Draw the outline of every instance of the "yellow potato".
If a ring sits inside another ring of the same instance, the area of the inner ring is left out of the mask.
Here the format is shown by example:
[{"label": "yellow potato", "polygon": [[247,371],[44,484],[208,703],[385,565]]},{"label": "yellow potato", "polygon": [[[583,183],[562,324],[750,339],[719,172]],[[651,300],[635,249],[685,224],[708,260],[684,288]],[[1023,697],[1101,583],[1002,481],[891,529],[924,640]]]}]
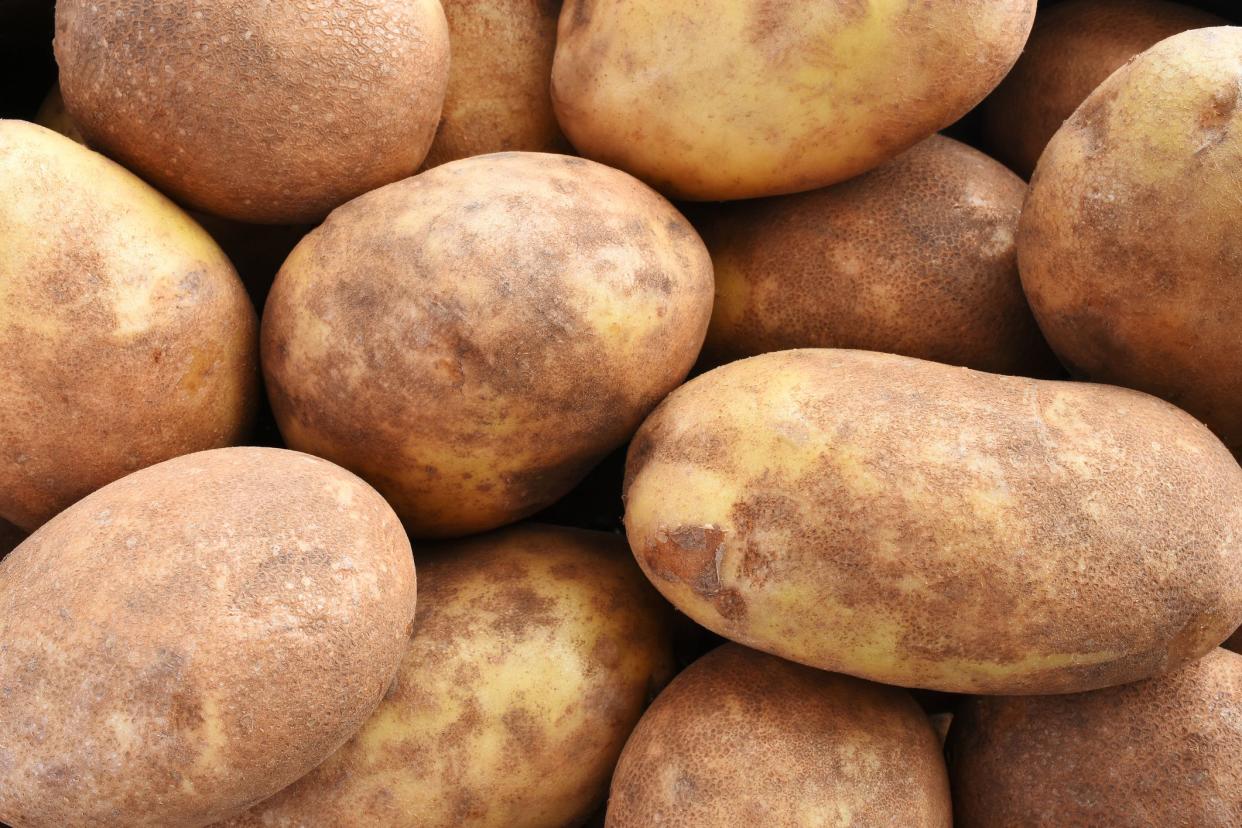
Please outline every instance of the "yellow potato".
[{"label": "yellow potato", "polygon": [[413,625],[416,577],[408,542],[395,515],[378,494],[359,479],[324,460],[278,449],[230,448],[187,455],[137,472],[88,496],[41,528],[0,563],[0,821],[24,828],[99,826],[194,827],[232,816],[304,775],[335,751],[365,722],[393,681]]},{"label": "yellow potato", "polygon": [[994,160],[952,139],[934,135],[889,163],[848,182],[808,193],[705,207],[695,221],[711,253],[716,277],[716,301],[704,351],[714,365],[765,352],[802,347],[854,348],[895,353],[1002,373],[1049,375],[1057,366],[1032,317],[1018,278],[1015,238],[1026,185]]},{"label": "yellow potato", "polygon": [[839,675],[817,671],[728,643],[695,662],[673,681],[646,713],[626,745],[613,780],[606,828],[648,828],[652,826],[825,828],[829,826],[896,826],[918,828],[953,825],[947,774],[938,739],[924,713],[906,691]]},{"label": "yellow potato", "polygon": [[626,474],[626,529],[631,546],[648,576],[674,605],[703,625],[733,640],[806,664],[893,684],[969,693],[1065,693],[1141,679],[1186,664],[1222,642],[1242,621],[1242,469],[1206,427],[1163,401],[1128,389],[998,376],[903,357],[858,351],[802,350],[761,355],[714,370],[677,389],[649,418],[631,443]]},{"label": "yellow potato", "polygon": [[948,739],[956,823],[959,828],[1102,826],[1242,826],[1242,655],[1218,649],[1181,670],[1142,682],[1069,696],[976,698],[965,701],[954,720]]},{"label": "yellow potato", "polygon": [[668,680],[672,668],[666,606],[646,583],[619,536],[553,527],[523,526],[433,549],[419,548],[419,610],[415,633],[392,691],[356,737],[311,774],[230,824],[231,828],[465,828],[556,828],[580,824],[602,800],[616,759],[648,699]]},{"label": "yellow potato", "polygon": [[1088,98],[1051,141],[1034,176],[1019,230],[1019,262],[1023,284],[1044,334],[1065,365],[1081,377],[1135,388],[1164,397],[1207,423],[1235,453],[1242,451],[1242,264],[1242,225],[1236,220],[1242,185],[1242,114],[1238,109],[1242,68],[1242,28],[1220,27],[1191,31],[1166,39],[1114,74]]},{"label": "yellow potato", "polygon": [[533,513],[562,497],[605,455],[628,439],[646,414],[683,379],[698,355],[711,311],[712,274],[709,256],[690,224],[663,198],[629,176],[583,159],[531,153],[504,153],[453,162],[355,200],[339,209],[297,246],[278,275],[264,313],[262,350],[268,389],[280,430],[289,446],[324,456],[360,474],[388,497],[415,536],[453,536],[491,529]]},{"label": "yellow potato", "polygon": [[1019,55],[1034,19],[1036,0],[872,0],[712,3],[657,0],[566,0],[561,13],[552,76],[552,98],[560,125],[576,148],[585,155],[638,176],[672,197],[700,200],[738,199],[795,192],[837,183],[877,166],[961,117],[999,83]]},{"label": "yellow potato", "polygon": [[249,428],[257,393],[257,326],[255,313],[231,264],[210,237],[177,207],[120,166],[56,133],[23,121],[0,121],[0,398],[0,517],[31,530],[86,494],[134,470],[184,453],[237,443]]}]

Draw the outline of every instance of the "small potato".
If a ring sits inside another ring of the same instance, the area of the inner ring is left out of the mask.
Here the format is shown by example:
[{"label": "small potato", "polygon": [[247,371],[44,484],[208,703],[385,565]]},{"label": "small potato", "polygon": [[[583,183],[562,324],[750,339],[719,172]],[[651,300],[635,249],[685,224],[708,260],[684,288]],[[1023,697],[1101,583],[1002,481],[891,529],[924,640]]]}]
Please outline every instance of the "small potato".
[{"label": "small potato", "polygon": [[287,445],[331,459],[363,476],[385,494],[416,536],[456,536],[493,528],[532,514],[563,496],[601,459],[631,436],[645,415],[684,378],[699,353],[710,315],[713,285],[710,257],[693,228],[667,201],[630,176],[583,159],[532,153],[502,153],[457,161],[364,196],[340,208],[296,247],[279,274],[266,307],[263,326],[263,363],[274,412]]},{"label": "small potato", "polygon": [[228,825],[232,828],[557,828],[581,824],[603,799],[616,759],[649,698],[666,682],[673,669],[666,606],[644,580],[619,536],[553,527],[522,526],[440,547],[419,548],[419,608],[415,633],[397,679],[381,706],[357,736],[308,776]]},{"label": "small potato", "polygon": [[0,402],[0,516],[30,531],[89,492],[138,469],[178,455],[240,442],[250,426],[258,392],[258,336],[255,312],[231,264],[211,238],[180,209],[120,166],[56,133],[23,121],[0,121]]},{"label": "small potato", "polygon": [[1138,683],[1069,696],[976,698],[965,702],[953,720],[948,744],[956,821],[958,828],[1101,826],[1185,826],[1189,828],[1233,828],[1242,822],[1242,655],[1218,649],[1179,671]]},{"label": "small potato", "polygon": [[1242,470],[1216,438],[1196,420],[1157,398],[1120,388],[1007,377],[863,351],[801,350],[762,355],[716,369],[678,388],[645,422],[630,446],[625,487],[627,536],[639,562],[661,592],[692,619],[730,639],[806,664],[893,684],[967,693],[1065,693],[1137,680],[1182,666],[1221,643],[1242,621]]},{"label": "small potato", "polygon": [[696,222],[711,253],[716,277],[716,299],[704,354],[715,365],[759,353],[801,347],[855,348],[895,353],[1001,373],[1049,375],[1057,366],[1027,306],[1017,271],[1015,238],[1026,185],[994,160],[952,139],[934,135],[889,163],[848,182],[808,193],[706,207]]},{"label": "small potato", "polygon": [[626,745],[613,780],[606,828],[777,826],[797,828],[888,826],[927,828],[953,824],[947,775],[938,739],[924,713],[906,691],[812,669],[728,643],[698,660],[672,682],[645,714]]},{"label": "small potato", "polygon": [[1037,167],[1020,224],[1018,251],[1022,283],[1040,326],[1063,363],[1080,377],[1139,389],[1167,399],[1207,423],[1236,454],[1242,450],[1242,226],[1237,217],[1242,192],[1242,112],[1238,108],[1242,70],[1242,28],[1220,27],[1187,32],[1162,41],[1113,75],[1091,95],[1053,138]]},{"label": "small potato", "polygon": [[21,828],[124,826],[192,828],[230,817],[295,781],[329,756],[365,722],[391,684],[410,634],[415,610],[415,573],[409,544],[395,515],[378,494],[356,477],[321,459],[277,449],[231,448],[188,455],[139,471],[94,493],[51,520],[0,563],[0,820]]}]

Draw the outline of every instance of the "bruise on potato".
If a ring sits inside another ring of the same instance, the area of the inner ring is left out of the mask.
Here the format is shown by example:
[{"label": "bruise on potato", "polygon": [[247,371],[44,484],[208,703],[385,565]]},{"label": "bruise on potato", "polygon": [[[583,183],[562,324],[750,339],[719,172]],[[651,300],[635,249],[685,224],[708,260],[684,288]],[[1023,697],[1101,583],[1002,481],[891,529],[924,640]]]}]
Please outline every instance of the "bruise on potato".
[{"label": "bruise on potato", "polygon": [[696,621],[729,638],[807,664],[893,684],[972,693],[1066,693],[1139,679],[1183,665],[1223,641],[1242,618],[1242,469],[1202,424],[1156,398],[1120,388],[1003,377],[896,356],[857,351],[803,350],[762,355],[714,370],[677,389],[646,421],[631,444],[625,484],[627,535],[640,563],[664,595]]},{"label": "bruise on potato", "polygon": [[1086,825],[1234,826],[1242,822],[1242,692],[1242,655],[1218,649],[1180,670],[1142,682],[1068,696],[974,698],[965,702],[954,718],[948,741],[956,824],[962,828],[1020,825],[1035,828]]},{"label": "bruise on potato", "polygon": [[1022,292],[1017,269],[1015,237],[1026,188],[1020,179],[987,156],[949,138],[934,135],[885,165],[850,181],[807,193],[706,207],[695,220],[711,253],[716,277],[716,299],[704,354],[713,365],[766,352],[801,347],[839,347],[889,352],[1000,373],[1047,376],[1059,368],[1042,338]]},{"label": "bruise on potato", "polygon": [[414,619],[415,577],[410,546],[395,515],[378,494],[355,476],[321,459],[277,449],[230,448],[188,455],[136,472],[87,497],[49,522],[0,563],[0,820],[27,828],[113,825],[191,828],[235,815],[303,775],[339,747],[366,720],[393,681]]},{"label": "bruise on potato", "polygon": [[258,388],[258,336],[256,315],[230,262],[207,234],[172,203],[116,164],[44,128],[20,121],[0,121],[0,248],[5,251],[0,267],[0,416],[0,516],[30,531],[86,494],[126,474],[174,456],[240,442],[252,421]]},{"label": "bruise on potato", "polygon": [[697,357],[711,311],[712,275],[709,256],[689,223],[661,197],[627,175],[582,159],[530,153],[504,153],[453,162],[358,199],[339,209],[297,247],[277,278],[263,318],[263,363],[275,415],[288,445],[327,457],[359,473],[388,497],[416,536],[460,535],[501,525],[533,513],[565,494],[593,465],[630,436],[650,409],[682,380]]},{"label": "bruise on potato", "polygon": [[644,580],[620,537],[603,533],[529,525],[419,550],[419,606],[415,632],[396,682],[372,718],[350,742],[304,779],[227,825],[231,828],[343,828],[379,826],[421,828],[553,828],[581,824],[602,801],[617,756],[647,702],[669,678],[672,668],[667,607]]},{"label": "bruise on potato", "polygon": [[606,824],[607,828],[773,826],[908,826],[914,828],[952,825],[948,780],[938,739],[922,711],[906,691],[812,669],[728,643],[706,655],[682,672],[655,701],[628,741],[613,779]]}]

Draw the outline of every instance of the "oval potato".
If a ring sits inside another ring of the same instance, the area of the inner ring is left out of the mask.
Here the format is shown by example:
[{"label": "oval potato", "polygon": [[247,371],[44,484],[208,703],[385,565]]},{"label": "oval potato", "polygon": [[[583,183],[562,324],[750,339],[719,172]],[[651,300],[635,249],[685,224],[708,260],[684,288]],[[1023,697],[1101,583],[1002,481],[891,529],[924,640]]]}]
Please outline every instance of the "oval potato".
[{"label": "oval potato", "polygon": [[1161,400],[1127,389],[991,375],[897,356],[856,351],[802,350],[762,355],[714,370],[677,389],[649,418],[631,443],[626,476],[626,529],[631,546],[648,576],[673,604],[703,625],[733,640],[811,665],[894,684],[968,693],[1066,693],[1132,681],[1176,668],[1214,648],[1242,622],[1242,469],[1206,427]]},{"label": "oval potato", "polygon": [[414,618],[415,576],[409,544],[396,517],[378,494],[352,474],[317,458],[277,449],[231,448],[188,455],[139,471],[94,493],[51,520],[0,563],[0,820],[22,828],[69,828],[110,825],[192,828],[230,817],[286,786],[320,763],[360,727],[384,695],[398,667]]}]

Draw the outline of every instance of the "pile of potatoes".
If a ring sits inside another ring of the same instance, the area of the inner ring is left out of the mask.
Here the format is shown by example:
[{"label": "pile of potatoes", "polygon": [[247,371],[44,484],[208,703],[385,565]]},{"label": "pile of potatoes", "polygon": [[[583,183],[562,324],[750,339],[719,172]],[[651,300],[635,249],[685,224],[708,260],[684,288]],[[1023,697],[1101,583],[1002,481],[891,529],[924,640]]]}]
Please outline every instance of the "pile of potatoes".
[{"label": "pile of potatoes", "polygon": [[1129,0],[762,1],[556,0],[15,0],[0,7],[0,44],[23,42],[0,72],[0,453],[0,822],[9,828],[432,828],[1242,825],[1242,219],[1242,19],[1230,4]]}]

